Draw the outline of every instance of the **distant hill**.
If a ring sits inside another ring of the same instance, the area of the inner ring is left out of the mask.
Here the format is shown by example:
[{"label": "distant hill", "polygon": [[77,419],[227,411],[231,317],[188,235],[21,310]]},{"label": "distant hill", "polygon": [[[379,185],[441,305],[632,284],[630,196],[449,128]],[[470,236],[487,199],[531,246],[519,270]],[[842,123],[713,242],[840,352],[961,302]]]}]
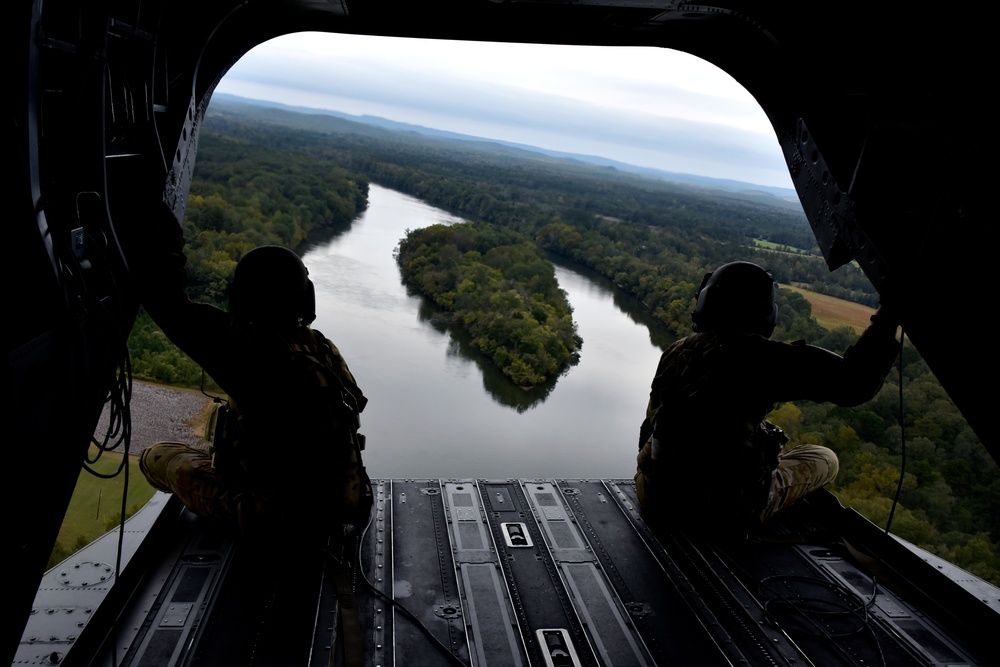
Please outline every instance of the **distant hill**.
[{"label": "distant hill", "polygon": [[555,151],[524,144],[474,136],[405,123],[370,115],[353,115],[337,111],[290,105],[274,102],[251,99],[224,93],[216,93],[211,100],[214,105],[242,105],[276,109],[313,116],[327,116],[393,131],[410,132],[432,137],[461,141],[487,142],[549,156],[641,175],[651,178],[714,190],[740,193],[746,196],[781,200],[796,208],[801,208],[796,192],[791,189],[753,184],[729,179],[721,179],[638,166],[598,156]]}]

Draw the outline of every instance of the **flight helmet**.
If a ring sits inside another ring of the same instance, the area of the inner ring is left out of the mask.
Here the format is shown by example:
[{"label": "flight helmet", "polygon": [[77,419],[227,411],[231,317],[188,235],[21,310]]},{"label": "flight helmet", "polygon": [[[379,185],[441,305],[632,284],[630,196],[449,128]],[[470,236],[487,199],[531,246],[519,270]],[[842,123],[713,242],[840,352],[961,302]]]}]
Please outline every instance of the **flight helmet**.
[{"label": "flight helmet", "polygon": [[257,247],[246,253],[238,263],[228,291],[229,311],[235,318],[252,324],[274,328],[293,328],[301,324],[306,326],[315,319],[315,295],[314,286],[308,275],[308,270],[298,256],[287,248],[272,245]]},{"label": "flight helmet", "polygon": [[738,261],[725,264],[711,273],[706,274],[698,293],[696,308],[692,316],[698,331],[714,329],[727,329],[755,333],[768,337],[773,333],[777,319],[777,307],[775,299],[776,284],[770,272],[751,262]]}]

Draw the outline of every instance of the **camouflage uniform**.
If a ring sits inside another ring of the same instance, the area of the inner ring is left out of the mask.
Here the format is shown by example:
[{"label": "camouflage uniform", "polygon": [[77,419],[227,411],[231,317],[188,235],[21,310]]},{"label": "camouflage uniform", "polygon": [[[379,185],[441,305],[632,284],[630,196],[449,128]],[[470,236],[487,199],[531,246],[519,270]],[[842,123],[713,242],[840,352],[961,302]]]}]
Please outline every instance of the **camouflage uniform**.
[{"label": "camouflage uniform", "polygon": [[843,357],[823,349],[801,343],[780,343],[756,334],[717,330],[695,333],[673,344],[662,355],[652,384],[646,418],[641,427],[635,481],[640,504],[650,517],[688,528],[724,534],[740,534],[836,477],[839,468],[835,453],[824,447],[805,444],[782,450],[786,438],[764,418],[779,403],[796,400],[828,401],[847,407],[868,401],[877,393],[897,354],[896,326],[874,318],[871,326]]},{"label": "camouflage uniform", "polygon": [[143,305],[171,340],[205,369],[229,396],[228,406],[221,409],[211,452],[176,443],[158,443],[145,450],[140,459],[141,469],[153,487],[176,494],[192,512],[226,521],[249,533],[262,524],[281,525],[291,529],[364,521],[370,504],[370,488],[361,460],[357,416],[367,402],[339,351],[323,334],[306,326],[275,330],[250,325],[213,306],[188,300],[182,251],[153,253],[142,266]]}]

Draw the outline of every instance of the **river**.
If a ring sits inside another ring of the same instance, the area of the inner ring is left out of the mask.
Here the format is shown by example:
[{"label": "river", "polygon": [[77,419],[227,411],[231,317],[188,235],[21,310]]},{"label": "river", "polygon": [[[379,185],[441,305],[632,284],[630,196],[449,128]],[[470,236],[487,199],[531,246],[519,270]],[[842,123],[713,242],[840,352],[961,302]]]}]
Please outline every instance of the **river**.
[{"label": "river", "polygon": [[403,284],[392,252],[406,230],[461,220],[418,200],[372,184],[368,208],[346,231],[307,252],[303,258],[317,289],[317,318],[313,326],[331,338],[342,352],[369,402],[361,418],[368,445],[363,458],[373,478],[630,478],[634,473],[637,438],[660,349],[652,340],[668,340],[632,299],[606,281],[557,264],[557,280],[567,292],[583,343],[579,362],[550,384],[527,391],[513,386],[470,346],[464,334],[441,323],[435,305]]}]

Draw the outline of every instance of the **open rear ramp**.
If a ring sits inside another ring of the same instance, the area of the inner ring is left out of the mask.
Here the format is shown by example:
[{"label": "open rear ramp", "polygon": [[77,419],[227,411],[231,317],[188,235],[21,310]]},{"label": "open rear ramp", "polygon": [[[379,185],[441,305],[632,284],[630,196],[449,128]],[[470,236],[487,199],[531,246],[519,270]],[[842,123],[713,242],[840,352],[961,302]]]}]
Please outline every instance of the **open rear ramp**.
[{"label": "open rear ramp", "polygon": [[[346,665],[356,649],[363,664],[384,666],[501,665],[546,667],[672,665],[948,665],[996,665],[992,641],[1000,632],[1000,591],[885,534],[823,492],[774,521],[766,534],[736,545],[713,545],[649,526],[639,512],[631,480],[374,480],[376,500],[371,522],[346,553],[300,554],[275,543],[259,550],[176,507],[164,513],[163,493],[153,499],[161,507],[155,520],[130,520],[129,541],[159,548],[128,548],[119,587],[85,585],[71,573],[113,560],[115,539],[97,543],[47,574],[15,664],[220,665]],[[361,567],[346,571],[338,565],[357,562]]]}]

